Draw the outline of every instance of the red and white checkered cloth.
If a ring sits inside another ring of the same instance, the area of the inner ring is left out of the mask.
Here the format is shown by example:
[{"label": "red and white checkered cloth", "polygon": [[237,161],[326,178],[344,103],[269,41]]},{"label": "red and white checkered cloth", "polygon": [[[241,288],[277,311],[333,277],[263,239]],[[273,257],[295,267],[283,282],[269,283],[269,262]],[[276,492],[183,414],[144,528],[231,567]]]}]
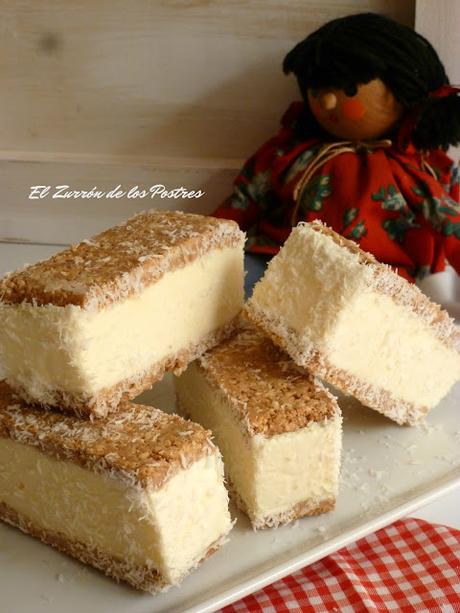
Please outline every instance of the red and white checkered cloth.
[{"label": "red and white checkered cloth", "polygon": [[333,612],[350,613],[393,611],[400,613],[455,613],[460,612],[460,531],[437,525],[433,525],[418,519],[408,518],[396,522],[317,562],[223,609],[222,613],[251,613],[255,612],[272,613],[329,613]]}]

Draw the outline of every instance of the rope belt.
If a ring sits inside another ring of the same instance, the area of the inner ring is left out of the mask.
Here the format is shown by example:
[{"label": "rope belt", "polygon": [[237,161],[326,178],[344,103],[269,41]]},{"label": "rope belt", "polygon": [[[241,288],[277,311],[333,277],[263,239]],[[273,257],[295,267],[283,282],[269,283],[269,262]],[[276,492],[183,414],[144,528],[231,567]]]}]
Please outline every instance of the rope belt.
[{"label": "rope belt", "polygon": [[304,191],[314,174],[326,163],[338,155],[349,152],[354,153],[362,151],[372,151],[379,148],[387,148],[392,145],[392,141],[388,139],[364,142],[358,141],[344,141],[329,143],[322,146],[309,162],[303,172],[294,189],[293,194],[295,205],[291,219],[291,226],[296,225],[298,211],[302,197]]}]

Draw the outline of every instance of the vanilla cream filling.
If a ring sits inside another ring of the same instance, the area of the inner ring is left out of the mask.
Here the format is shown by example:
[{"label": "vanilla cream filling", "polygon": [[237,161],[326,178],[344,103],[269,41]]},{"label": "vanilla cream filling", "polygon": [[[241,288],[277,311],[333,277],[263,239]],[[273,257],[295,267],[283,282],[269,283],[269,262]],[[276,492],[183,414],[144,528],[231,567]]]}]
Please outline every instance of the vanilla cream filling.
[{"label": "vanilla cream filling", "polygon": [[0,500],[38,528],[96,548],[101,552],[124,561],[158,571],[168,582],[175,583],[202,558],[213,543],[227,533],[231,526],[227,494],[223,484],[223,465],[217,453],[202,458],[175,475],[160,490],[144,490],[126,485],[114,478],[92,472],[68,461],[59,461],[35,448],[0,437]]},{"label": "vanilla cream filling", "polygon": [[8,381],[25,389],[35,398],[44,401],[52,399],[52,391],[56,389],[72,393],[93,394],[124,379],[141,375],[155,363],[201,341],[206,336],[235,317],[241,308],[243,299],[243,256],[241,247],[228,247],[214,250],[182,268],[166,273],[162,278],[139,293],[99,311],[88,311],[72,305],[64,307],[49,305],[38,307],[25,303],[18,305],[1,305],[0,310],[0,359]]},{"label": "vanilla cream filling", "polygon": [[385,389],[398,399],[420,406],[434,407],[460,376],[460,354],[442,343],[424,321],[409,309],[396,303],[390,296],[369,289],[371,269],[360,263],[357,256],[334,242],[332,238],[301,225],[295,228],[278,256],[272,260],[262,281],[256,285],[250,304],[254,309],[271,319],[278,329],[292,330],[298,334],[296,348],[307,359],[312,346],[323,354],[331,365],[350,373],[367,384]]},{"label": "vanilla cream filling", "polygon": [[300,502],[311,502],[314,506],[336,498],[338,491],[341,444],[341,418],[337,416],[320,423],[312,422],[306,427],[293,432],[274,435],[268,438],[261,435],[253,437],[251,443],[254,456],[256,469],[254,477],[256,484],[256,515],[263,516],[277,515],[287,511]]},{"label": "vanilla cream filling", "polygon": [[181,376],[175,378],[175,384],[177,396],[181,410],[194,421],[211,430],[224,460],[225,470],[238,493],[250,509],[254,509],[256,504],[256,484],[254,479],[256,459],[248,437],[243,435],[241,428],[234,417],[231,409],[221,393],[207,382],[202,371],[194,361]]},{"label": "vanilla cream filling", "polygon": [[243,431],[224,395],[207,381],[203,371],[194,362],[176,381],[176,388],[181,408],[195,421],[212,430],[224,460],[225,469],[235,490],[244,503],[252,520],[262,523],[274,516],[289,512],[297,503],[309,501],[314,505],[337,496],[338,484],[341,444],[341,417],[337,416],[322,423],[313,422],[306,427],[293,432],[278,434],[268,437],[261,435],[250,436]]},{"label": "vanilla cream filling", "polygon": [[441,343],[427,326],[411,311],[395,303],[389,296],[370,291],[357,294],[347,307],[343,309],[334,327],[325,342],[325,353],[330,363],[378,387],[389,390],[399,398],[410,403],[431,407],[436,405],[460,376],[460,355],[454,350]]}]

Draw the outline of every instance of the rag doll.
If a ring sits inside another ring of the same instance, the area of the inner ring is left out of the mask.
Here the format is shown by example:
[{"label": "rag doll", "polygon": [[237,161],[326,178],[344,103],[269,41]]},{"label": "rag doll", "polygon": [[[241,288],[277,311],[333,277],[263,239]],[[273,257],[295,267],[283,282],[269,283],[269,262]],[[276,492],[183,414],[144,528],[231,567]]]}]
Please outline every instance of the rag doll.
[{"label": "rag doll", "polygon": [[235,181],[233,193],[214,214],[236,220],[249,236],[247,249],[254,253],[275,254],[297,222],[319,219],[411,280],[444,269],[446,260],[460,273],[460,226],[459,183],[456,167],[446,153],[447,147],[460,143],[460,100],[457,88],[451,85],[436,51],[427,40],[408,27],[376,14],[366,13],[340,18],[325,24],[294,47],[284,59],[283,72],[295,74],[303,101],[293,102],[282,118],[280,131],[248,159]]}]

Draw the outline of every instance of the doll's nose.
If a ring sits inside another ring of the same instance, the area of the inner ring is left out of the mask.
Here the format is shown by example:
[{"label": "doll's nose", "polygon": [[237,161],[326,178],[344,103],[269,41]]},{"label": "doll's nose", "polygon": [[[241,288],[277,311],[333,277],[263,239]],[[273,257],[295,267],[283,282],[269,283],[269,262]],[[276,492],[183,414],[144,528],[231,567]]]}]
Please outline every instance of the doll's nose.
[{"label": "doll's nose", "polygon": [[320,103],[323,109],[329,111],[333,109],[337,106],[337,99],[336,95],[330,92],[329,92],[327,93],[326,93],[321,96]]}]

